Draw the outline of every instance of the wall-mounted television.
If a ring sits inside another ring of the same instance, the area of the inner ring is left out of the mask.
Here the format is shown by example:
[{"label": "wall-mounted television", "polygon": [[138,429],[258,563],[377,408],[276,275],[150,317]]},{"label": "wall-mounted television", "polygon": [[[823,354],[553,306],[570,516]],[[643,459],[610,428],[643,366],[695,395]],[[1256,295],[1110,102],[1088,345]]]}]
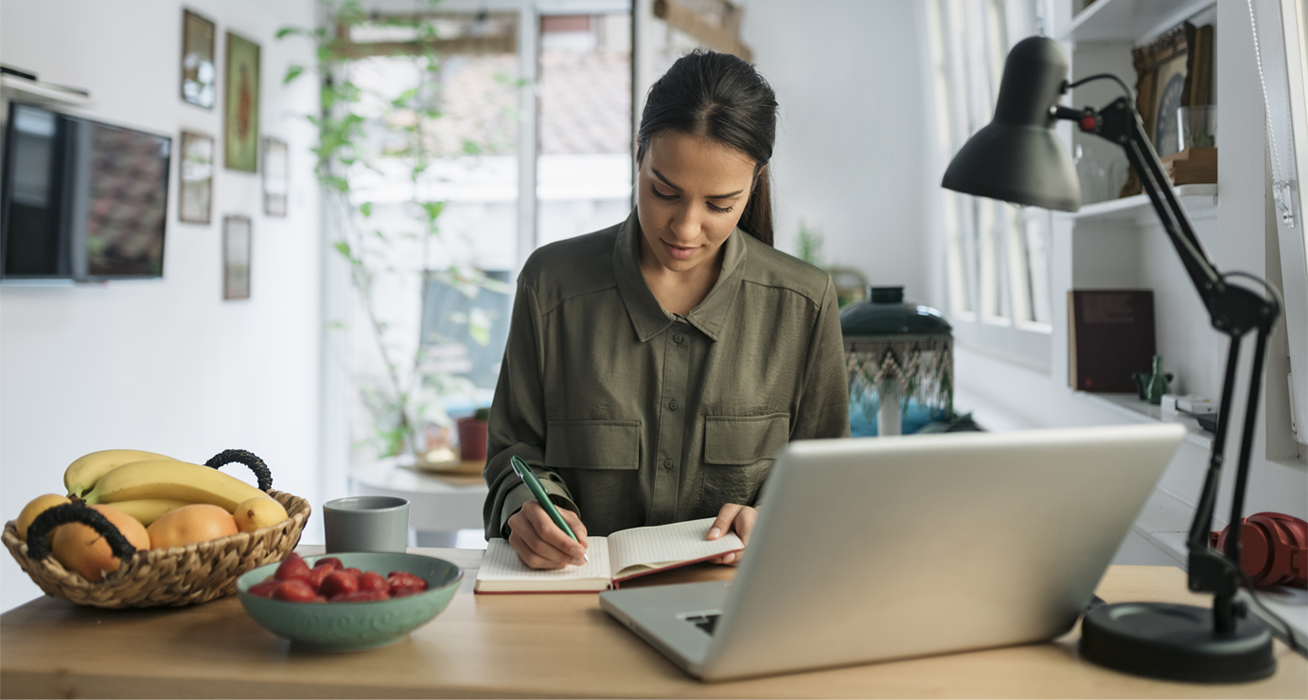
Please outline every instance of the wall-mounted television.
[{"label": "wall-mounted television", "polygon": [[0,186],[0,278],[13,280],[66,279],[81,281],[162,277],[171,145],[171,138],[52,111],[41,107],[14,102],[10,107],[5,130],[3,180]]}]

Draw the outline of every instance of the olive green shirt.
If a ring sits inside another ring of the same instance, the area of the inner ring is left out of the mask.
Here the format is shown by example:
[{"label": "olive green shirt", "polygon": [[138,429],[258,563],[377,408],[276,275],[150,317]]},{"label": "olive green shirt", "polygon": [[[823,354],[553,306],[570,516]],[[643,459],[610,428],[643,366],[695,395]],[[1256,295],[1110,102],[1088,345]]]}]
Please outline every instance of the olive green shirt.
[{"label": "olive green shirt", "polygon": [[577,511],[590,535],[605,535],[621,529],[715,516],[724,503],[755,504],[774,457],[790,440],[850,436],[845,360],[834,287],[828,273],[779,251],[736,228],[726,240],[721,275],[704,300],[684,317],[664,311],[649,288],[639,266],[641,232],[634,212],[626,222],[601,231],[544,246],[531,255],[520,274],[505,354],[489,418],[486,480],[490,491],[483,511],[487,537],[507,537],[506,520],[533,496],[509,466],[511,454],[531,465],[556,504]]}]

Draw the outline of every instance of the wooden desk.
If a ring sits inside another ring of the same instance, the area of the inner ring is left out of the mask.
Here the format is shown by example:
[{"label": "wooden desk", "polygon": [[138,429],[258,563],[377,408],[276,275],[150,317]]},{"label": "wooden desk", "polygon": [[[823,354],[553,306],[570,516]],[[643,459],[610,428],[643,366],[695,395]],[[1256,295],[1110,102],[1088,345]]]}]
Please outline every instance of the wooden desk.
[{"label": "wooden desk", "polygon": [[[0,694],[8,697],[951,697],[1308,697],[1308,662],[1277,643],[1279,667],[1275,677],[1250,684],[1209,686],[1163,682],[1123,675],[1093,666],[1076,655],[1076,632],[1050,643],[715,684],[698,683],[600,610],[596,595],[475,596],[471,588],[482,553],[478,550],[419,550],[455,562],[467,570],[461,591],[439,617],[394,646],[355,654],[327,655],[301,651],[259,627],[245,615],[236,597],[184,609],[112,611],[82,608],[48,598],[36,600],[0,616]],[[1168,567],[1112,567],[1097,593],[1110,603],[1131,600],[1199,601],[1185,591],[1182,571]],[[648,577],[658,583],[731,577],[731,568],[702,565]]]}]

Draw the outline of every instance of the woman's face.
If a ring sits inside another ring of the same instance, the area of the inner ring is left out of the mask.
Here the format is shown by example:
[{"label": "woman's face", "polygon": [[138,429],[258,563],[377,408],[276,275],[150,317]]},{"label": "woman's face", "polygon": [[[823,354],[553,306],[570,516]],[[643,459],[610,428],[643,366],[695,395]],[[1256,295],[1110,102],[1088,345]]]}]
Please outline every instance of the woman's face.
[{"label": "woman's face", "polygon": [[[755,161],[741,151],[705,138],[665,131],[652,137],[638,172],[638,216],[644,238],[644,253],[651,253],[659,265],[672,272],[688,272],[716,259],[722,245],[736,226],[747,203],[754,180]],[[642,267],[653,262],[642,258]]]}]

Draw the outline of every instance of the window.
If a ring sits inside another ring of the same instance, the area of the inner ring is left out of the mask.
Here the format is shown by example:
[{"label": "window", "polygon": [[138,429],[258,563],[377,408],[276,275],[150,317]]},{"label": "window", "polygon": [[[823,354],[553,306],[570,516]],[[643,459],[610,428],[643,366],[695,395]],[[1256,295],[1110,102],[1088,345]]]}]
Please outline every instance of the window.
[{"label": "window", "polygon": [[[945,276],[948,288],[948,315],[960,342],[997,353],[1026,365],[1048,369],[1050,361],[1051,302],[1048,259],[1049,219],[1048,213],[941,189],[941,234],[945,243]],[[926,25],[930,90],[941,173],[966,140],[991,121],[1006,56],[1013,43],[1032,33],[1035,8],[1032,0],[932,0],[926,4]]]}]

